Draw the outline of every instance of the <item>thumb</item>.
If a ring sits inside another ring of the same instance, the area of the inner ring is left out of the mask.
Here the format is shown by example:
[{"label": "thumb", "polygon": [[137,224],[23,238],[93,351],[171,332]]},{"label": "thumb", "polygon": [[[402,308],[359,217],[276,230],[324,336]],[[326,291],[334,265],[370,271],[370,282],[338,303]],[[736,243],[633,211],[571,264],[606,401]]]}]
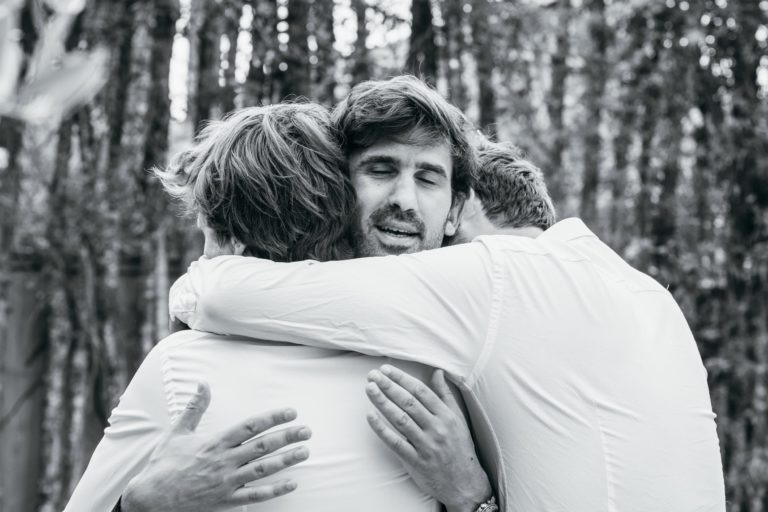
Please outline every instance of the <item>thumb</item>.
[{"label": "thumb", "polygon": [[432,386],[435,392],[446,405],[454,412],[463,417],[463,414],[454,395],[445,378],[444,370],[439,369],[434,371],[431,381],[432,381]]},{"label": "thumb", "polygon": [[173,428],[173,432],[179,434],[191,433],[196,429],[203,415],[207,409],[210,403],[210,390],[209,385],[205,382],[200,382],[195,393],[189,401]]}]

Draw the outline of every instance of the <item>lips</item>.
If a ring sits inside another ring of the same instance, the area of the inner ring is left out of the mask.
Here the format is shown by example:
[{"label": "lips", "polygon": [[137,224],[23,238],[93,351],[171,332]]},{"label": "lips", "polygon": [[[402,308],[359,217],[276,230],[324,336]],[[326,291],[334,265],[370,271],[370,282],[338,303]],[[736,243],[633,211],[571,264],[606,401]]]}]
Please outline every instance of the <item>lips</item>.
[{"label": "lips", "polygon": [[411,226],[388,224],[378,224],[374,226],[380,231],[390,236],[406,238],[415,237],[420,237],[421,233],[418,229]]}]

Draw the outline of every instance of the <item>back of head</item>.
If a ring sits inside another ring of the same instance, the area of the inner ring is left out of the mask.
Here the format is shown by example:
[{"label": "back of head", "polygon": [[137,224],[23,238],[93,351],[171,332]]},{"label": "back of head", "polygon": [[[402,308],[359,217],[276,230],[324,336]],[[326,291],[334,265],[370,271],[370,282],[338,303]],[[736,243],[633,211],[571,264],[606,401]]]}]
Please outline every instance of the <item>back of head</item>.
[{"label": "back of head", "polygon": [[555,209],[547,191],[542,172],[524,157],[519,149],[511,145],[484,141],[478,148],[479,171],[474,186],[475,194],[480,201],[487,217],[498,228],[512,228],[535,227],[545,230],[552,226],[556,220]]},{"label": "back of head", "polygon": [[176,155],[166,170],[154,170],[167,192],[182,200],[189,211],[200,216],[222,244],[234,238],[246,246],[246,254],[278,261],[292,261],[306,259],[328,260],[341,258],[354,201],[354,193],[345,170],[346,160],[337,144],[327,109],[318,105],[297,103],[246,108],[233,112],[222,121],[213,121],[204,128],[192,148]]},{"label": "back of head", "polygon": [[436,91],[420,80],[412,76],[398,76],[387,80],[363,82],[355,86],[344,100],[337,105],[333,112],[333,122],[339,134],[343,151],[348,156],[355,151],[365,149],[383,140],[420,145],[433,145],[445,142],[450,145],[453,162],[452,187],[454,195],[467,195],[476,170],[476,159],[474,149],[468,138],[468,133],[472,126],[462,112],[447,101]]}]

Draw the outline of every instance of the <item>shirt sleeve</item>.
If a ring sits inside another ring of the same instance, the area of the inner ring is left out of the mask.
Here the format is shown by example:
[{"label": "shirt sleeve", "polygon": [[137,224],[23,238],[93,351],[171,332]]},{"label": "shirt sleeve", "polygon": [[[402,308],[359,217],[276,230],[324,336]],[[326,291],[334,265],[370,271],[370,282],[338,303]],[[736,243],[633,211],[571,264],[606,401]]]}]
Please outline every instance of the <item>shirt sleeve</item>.
[{"label": "shirt sleeve", "polygon": [[349,350],[369,355],[409,360],[444,369],[457,379],[468,381],[481,354],[494,316],[498,313],[498,277],[490,249],[482,241],[413,254],[319,263],[312,261],[280,263],[248,257],[228,256],[199,261],[193,264],[177,289],[185,294],[179,308],[192,328],[221,334],[233,334],[327,348]]},{"label": "shirt sleeve", "polygon": [[156,347],[148,355],[136,373],[111,415],[103,437],[96,448],[84,473],[65,508],[65,512],[110,512],[130,480],[143,469],[162,434],[170,424],[167,401],[164,392],[160,351]]}]

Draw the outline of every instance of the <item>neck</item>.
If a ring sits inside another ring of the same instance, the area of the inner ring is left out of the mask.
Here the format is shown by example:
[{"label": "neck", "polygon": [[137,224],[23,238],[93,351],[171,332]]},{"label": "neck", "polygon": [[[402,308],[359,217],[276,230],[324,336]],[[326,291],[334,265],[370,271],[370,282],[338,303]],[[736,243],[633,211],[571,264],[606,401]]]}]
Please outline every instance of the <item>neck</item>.
[{"label": "neck", "polygon": [[492,234],[499,235],[509,235],[533,238],[537,237],[544,232],[543,230],[537,227],[531,226],[527,226],[525,227],[497,227]]}]

